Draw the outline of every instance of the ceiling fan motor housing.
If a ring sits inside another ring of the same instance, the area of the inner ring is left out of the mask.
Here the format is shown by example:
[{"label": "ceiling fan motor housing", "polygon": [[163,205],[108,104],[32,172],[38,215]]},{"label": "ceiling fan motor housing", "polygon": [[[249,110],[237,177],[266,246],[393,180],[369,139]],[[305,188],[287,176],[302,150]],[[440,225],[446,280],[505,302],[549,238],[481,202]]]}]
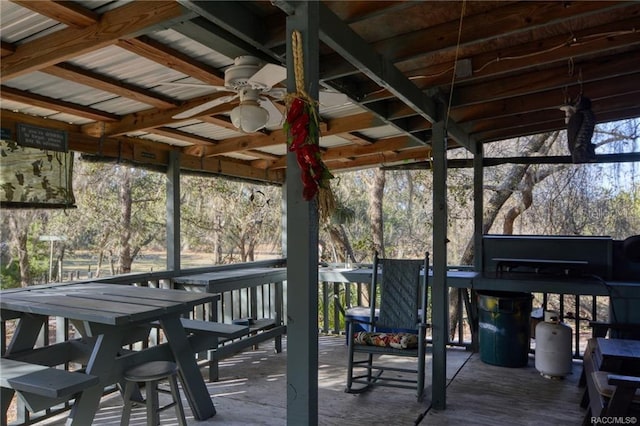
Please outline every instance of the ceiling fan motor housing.
[{"label": "ceiling fan motor housing", "polygon": [[251,56],[240,56],[235,59],[234,64],[225,71],[225,87],[232,89],[237,91],[244,87],[250,86],[252,88],[262,90],[266,89],[267,87],[255,81],[249,82],[252,76],[261,69],[262,63],[258,58]]}]

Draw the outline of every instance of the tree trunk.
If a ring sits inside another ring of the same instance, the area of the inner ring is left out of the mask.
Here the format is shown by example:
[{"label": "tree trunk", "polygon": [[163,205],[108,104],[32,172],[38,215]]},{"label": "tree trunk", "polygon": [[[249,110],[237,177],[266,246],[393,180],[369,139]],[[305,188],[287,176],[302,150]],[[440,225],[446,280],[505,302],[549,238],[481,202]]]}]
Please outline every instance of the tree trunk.
[{"label": "tree trunk", "polygon": [[[500,210],[513,194],[516,190],[531,165],[523,164],[513,164],[501,184],[495,191],[485,205],[483,216],[483,222],[482,233],[485,234],[491,229]],[[541,134],[529,138],[529,142],[519,155],[524,156],[534,153],[545,152],[548,150],[548,146],[552,145],[558,137],[559,131],[552,134]],[[461,264],[470,266],[473,262],[474,240],[472,236],[467,244],[461,260]],[[549,144],[545,145],[548,140]]]},{"label": "tree trunk", "polygon": [[503,235],[512,235],[515,220],[518,217],[532,205],[533,197],[533,189],[534,185],[533,178],[529,170],[525,175],[523,182],[523,187],[521,191],[522,197],[521,203],[513,207],[506,213],[503,225]]},{"label": "tree trunk", "polygon": [[369,214],[371,221],[372,237],[374,250],[378,252],[381,257],[385,257],[383,233],[383,197],[385,182],[385,171],[379,168],[375,170],[373,180],[370,187],[369,208]]},{"label": "tree trunk", "polygon": [[9,224],[11,232],[11,237],[13,244],[17,251],[18,255],[18,262],[20,273],[20,283],[21,287],[26,287],[30,285],[32,279],[29,266],[29,256],[27,244],[28,240],[28,226],[25,226],[29,219],[23,217],[21,213],[15,213],[15,212],[9,215]]},{"label": "tree trunk", "polygon": [[95,277],[98,278],[100,277],[102,265],[104,258],[104,250],[100,250],[98,258],[98,263],[97,265]]},{"label": "tree trunk", "polygon": [[133,260],[131,252],[131,239],[132,231],[131,227],[132,211],[132,199],[131,176],[128,168],[123,167],[121,177],[119,196],[121,216],[121,230],[120,237],[119,260],[119,273],[130,273]]},{"label": "tree trunk", "polygon": [[[521,184],[531,166],[527,164],[514,164],[510,168],[501,185],[496,188],[484,207],[482,233],[484,234],[488,233],[495,221],[502,207],[521,186]],[[549,148],[558,138],[560,132],[556,132],[551,134],[547,133],[534,136],[528,139],[528,142],[522,151],[519,155],[523,156],[527,156],[533,153],[542,153],[547,152]],[[457,328],[457,318],[461,314],[458,293],[456,289],[450,289],[449,294],[449,329],[451,338],[455,337],[455,332]],[[474,239],[472,235],[467,244],[461,260],[461,265],[469,265],[473,264],[474,254]]]}]

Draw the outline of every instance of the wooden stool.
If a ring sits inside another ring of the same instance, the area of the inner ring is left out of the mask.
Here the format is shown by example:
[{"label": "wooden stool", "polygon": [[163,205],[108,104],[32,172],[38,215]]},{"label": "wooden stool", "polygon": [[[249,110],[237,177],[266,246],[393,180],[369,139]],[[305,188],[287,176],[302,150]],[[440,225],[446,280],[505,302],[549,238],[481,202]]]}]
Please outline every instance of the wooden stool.
[{"label": "wooden stool", "polygon": [[[125,372],[124,377],[127,382],[123,398],[125,402],[124,408],[121,420],[121,426],[129,425],[132,406],[135,401],[131,399],[137,383],[144,382],[146,391],[147,425],[154,426],[160,424],[159,414],[160,412],[173,406],[175,406],[177,418],[180,426],[186,426],[186,421],[183,408],[181,401],[176,378],[178,371],[176,364],[168,361],[153,361],[131,368]],[[170,385],[173,402],[163,407],[159,407],[158,394],[158,382],[167,379]]]}]

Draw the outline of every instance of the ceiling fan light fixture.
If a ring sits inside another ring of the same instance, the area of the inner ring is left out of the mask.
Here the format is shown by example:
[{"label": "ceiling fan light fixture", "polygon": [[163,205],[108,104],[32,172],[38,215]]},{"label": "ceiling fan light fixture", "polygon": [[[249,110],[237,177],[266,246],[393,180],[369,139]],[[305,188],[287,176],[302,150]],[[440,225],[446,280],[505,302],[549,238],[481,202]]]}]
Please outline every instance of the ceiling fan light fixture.
[{"label": "ceiling fan light fixture", "polygon": [[245,101],[233,109],[230,114],[232,124],[237,128],[246,133],[252,133],[259,130],[265,126],[269,119],[269,112],[265,109],[258,105],[258,103],[254,101]]}]

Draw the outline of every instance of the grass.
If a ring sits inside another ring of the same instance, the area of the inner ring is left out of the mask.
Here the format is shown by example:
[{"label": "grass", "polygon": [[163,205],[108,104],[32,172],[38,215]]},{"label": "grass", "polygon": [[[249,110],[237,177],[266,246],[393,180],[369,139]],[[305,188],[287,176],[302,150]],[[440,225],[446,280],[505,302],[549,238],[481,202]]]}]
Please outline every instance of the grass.
[{"label": "grass", "polygon": [[[65,258],[63,264],[63,281],[69,280],[69,276],[72,274],[78,279],[83,279],[88,278],[90,273],[95,274],[97,270],[98,264],[97,256],[89,252],[75,252],[74,254]],[[150,252],[137,258],[133,263],[131,272],[137,273],[166,270],[166,254],[163,252]],[[210,266],[214,265],[213,255],[205,253],[182,253],[181,260],[181,267],[186,268]],[[101,276],[111,276],[111,269],[107,258],[103,262],[101,270]]]},{"label": "grass", "polygon": [[[97,270],[98,262],[97,256],[90,252],[86,251],[77,251],[64,259],[63,266],[63,281],[68,281],[71,274],[73,274],[76,280],[89,278],[89,273],[95,274]],[[166,270],[166,253],[162,252],[148,252],[143,255],[136,258],[132,265],[131,273],[140,273]],[[188,268],[211,266],[215,265],[215,259],[214,254],[210,253],[190,252],[181,252],[181,268],[185,269]],[[111,275],[110,265],[107,259],[103,261],[101,273],[102,277]],[[279,256],[273,253],[258,253],[258,259],[274,258]],[[241,262],[238,259],[233,262]]]}]

